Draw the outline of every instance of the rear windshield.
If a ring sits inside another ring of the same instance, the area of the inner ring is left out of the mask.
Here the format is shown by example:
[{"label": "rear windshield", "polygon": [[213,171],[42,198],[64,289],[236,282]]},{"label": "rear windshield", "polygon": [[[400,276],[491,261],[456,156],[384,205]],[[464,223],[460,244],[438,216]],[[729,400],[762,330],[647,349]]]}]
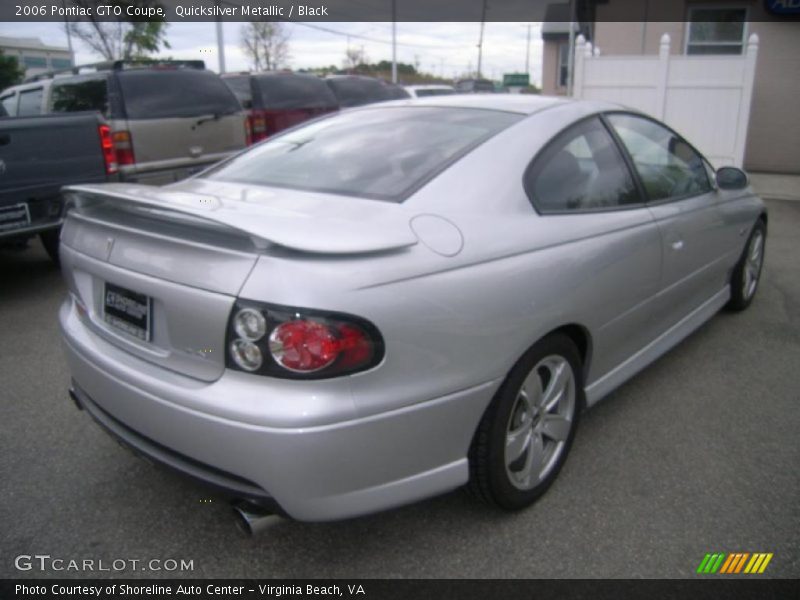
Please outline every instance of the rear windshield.
[{"label": "rear windshield", "polygon": [[334,108],[338,106],[337,100],[330,88],[326,85],[324,80],[312,75],[284,74],[270,74],[255,77],[255,81],[261,96],[258,108],[269,109],[297,109],[320,108]]},{"label": "rear windshield", "polygon": [[221,165],[206,175],[210,179],[365,197],[380,200],[399,202],[449,164],[498,132],[521,119],[522,115],[490,110],[423,107],[376,107],[371,109],[340,113],[335,116],[311,123],[278,136]]},{"label": "rear windshield", "polygon": [[335,78],[326,80],[339,102],[340,106],[345,107],[352,107],[386,100],[390,99],[386,87],[381,81],[364,78]]},{"label": "rear windshield", "polygon": [[108,112],[108,95],[106,78],[78,81],[73,80],[61,82],[54,81],[51,90],[52,112],[59,112],[98,111],[107,116]]},{"label": "rear windshield", "polygon": [[405,99],[410,98],[410,94],[401,86],[392,84],[388,84],[386,87],[386,95],[388,99]]},{"label": "rear windshield", "polygon": [[249,75],[240,75],[242,76],[224,77],[223,81],[231,90],[242,105],[243,107],[248,109],[252,107],[252,93]]},{"label": "rear windshield", "polygon": [[124,71],[118,75],[127,117],[131,119],[154,119],[176,117],[193,117],[203,115],[212,115],[230,114],[241,110],[238,100],[218,75],[210,71],[191,69],[166,69],[162,70],[148,69]]}]

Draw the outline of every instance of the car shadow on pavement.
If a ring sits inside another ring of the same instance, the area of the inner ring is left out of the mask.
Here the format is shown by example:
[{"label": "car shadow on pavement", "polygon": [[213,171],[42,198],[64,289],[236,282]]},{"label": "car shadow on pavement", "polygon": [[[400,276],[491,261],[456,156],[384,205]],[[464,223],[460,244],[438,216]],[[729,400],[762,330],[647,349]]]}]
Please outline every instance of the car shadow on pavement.
[{"label": "car shadow on pavement", "polygon": [[3,284],[0,288],[0,300],[27,298],[50,295],[52,291],[51,285],[62,285],[61,273],[59,267],[52,262],[45,252],[39,240],[31,240],[26,244],[0,245],[0,280]]}]

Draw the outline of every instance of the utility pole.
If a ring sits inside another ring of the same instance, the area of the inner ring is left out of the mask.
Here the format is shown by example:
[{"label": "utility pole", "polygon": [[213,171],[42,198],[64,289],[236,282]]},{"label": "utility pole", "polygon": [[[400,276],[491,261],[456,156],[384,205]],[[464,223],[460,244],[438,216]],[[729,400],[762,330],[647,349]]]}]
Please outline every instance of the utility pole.
[{"label": "utility pole", "polygon": [[530,54],[531,29],[530,22],[527,26],[527,43],[526,47],[525,68],[525,73],[530,74],[529,64]]},{"label": "utility pole", "polygon": [[72,43],[72,39],[69,24],[68,18],[66,16],[66,9],[65,0],[62,0],[62,6],[64,9],[65,16],[64,20],[65,24],[65,29],[67,37],[71,66],[74,67],[75,65],[75,57]]},{"label": "utility pole", "polygon": [[396,0],[392,0],[392,70],[391,75],[392,79],[392,83],[397,84],[397,72],[396,49]]},{"label": "utility pole", "polygon": [[482,14],[480,28],[480,33],[478,47],[478,55],[477,74],[477,78],[480,79],[481,77],[482,53],[483,37],[487,6],[487,0],[483,0],[482,9]]}]

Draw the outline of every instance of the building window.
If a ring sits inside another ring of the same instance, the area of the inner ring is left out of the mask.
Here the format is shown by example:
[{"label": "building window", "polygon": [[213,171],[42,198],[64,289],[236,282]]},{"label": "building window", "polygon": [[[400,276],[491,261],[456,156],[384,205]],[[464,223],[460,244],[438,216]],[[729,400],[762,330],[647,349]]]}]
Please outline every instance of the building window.
[{"label": "building window", "polygon": [[33,56],[23,56],[22,60],[23,64],[26,68],[40,68],[44,69],[47,68],[47,60],[45,57]]},{"label": "building window", "polygon": [[689,12],[689,20],[686,53],[690,55],[709,54],[742,54],[745,43],[745,37],[747,10],[743,8],[691,8]]},{"label": "building window", "polygon": [[568,85],[569,77],[569,44],[563,43],[558,46],[557,82],[557,86],[565,89]]},{"label": "building window", "polygon": [[51,57],[50,62],[52,69],[67,69],[72,67],[71,59],[59,58]]}]

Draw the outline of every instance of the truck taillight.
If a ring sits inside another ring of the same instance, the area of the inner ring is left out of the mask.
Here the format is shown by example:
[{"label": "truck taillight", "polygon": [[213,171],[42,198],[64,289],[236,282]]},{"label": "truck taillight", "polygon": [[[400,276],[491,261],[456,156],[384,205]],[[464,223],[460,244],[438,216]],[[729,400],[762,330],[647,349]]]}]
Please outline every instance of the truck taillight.
[{"label": "truck taillight", "polygon": [[253,142],[252,135],[252,120],[249,115],[245,117],[244,123],[246,146],[250,146]]},{"label": "truck taillight", "polygon": [[114,149],[114,145],[112,139],[110,127],[107,125],[102,124],[98,126],[98,130],[104,159],[106,174],[115,174],[118,170],[118,165]]},{"label": "truck taillight", "polygon": [[250,119],[251,121],[252,143],[255,143],[268,137],[267,126],[267,120],[265,112],[260,110],[252,110]]},{"label": "truck taillight", "polygon": [[119,166],[135,164],[135,155],[134,157],[132,138],[130,132],[126,130],[114,131],[112,135],[113,144],[116,154],[116,161]]}]

